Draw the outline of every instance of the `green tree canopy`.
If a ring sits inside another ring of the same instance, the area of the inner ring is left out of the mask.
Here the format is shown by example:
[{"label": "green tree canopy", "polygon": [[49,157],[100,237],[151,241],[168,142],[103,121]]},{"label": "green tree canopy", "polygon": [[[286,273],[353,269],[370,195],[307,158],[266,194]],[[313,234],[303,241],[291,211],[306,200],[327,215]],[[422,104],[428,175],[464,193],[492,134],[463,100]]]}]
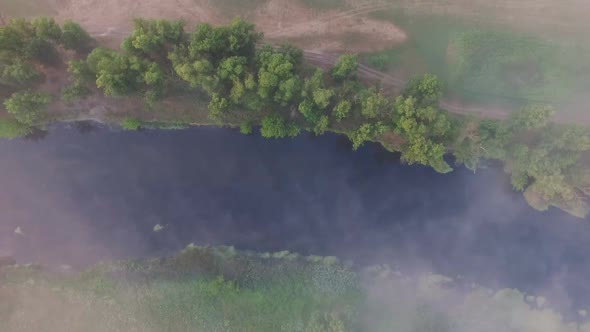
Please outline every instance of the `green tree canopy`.
[{"label": "green tree canopy", "polygon": [[266,47],[258,53],[258,64],[259,68],[258,75],[258,95],[263,99],[268,101],[275,102],[281,105],[285,106],[292,101],[300,93],[301,87],[301,81],[295,70],[295,66],[294,59],[288,54],[275,50],[270,47]]},{"label": "green tree canopy", "polygon": [[404,94],[406,96],[410,96],[416,99],[418,104],[421,106],[432,106],[436,104],[438,100],[442,95],[442,90],[443,88],[442,83],[437,76],[430,74],[426,74],[420,77],[415,77],[410,80],[407,85]]},{"label": "green tree canopy", "polygon": [[71,49],[75,50],[79,52],[87,52],[91,50],[94,45],[94,39],[77,23],[70,20],[66,20],[63,24],[62,35],[62,43],[66,49]]},{"label": "green tree canopy", "polygon": [[266,138],[277,138],[292,137],[297,136],[300,132],[300,128],[293,124],[289,124],[279,115],[275,114],[266,117],[262,120],[261,135]]},{"label": "green tree canopy", "polygon": [[53,18],[43,17],[32,19],[31,23],[34,28],[36,37],[40,38],[40,39],[53,41],[55,43],[60,43],[62,39],[62,31],[61,27],[57,24]]},{"label": "green tree canopy", "polygon": [[395,107],[396,115],[395,128],[395,132],[405,139],[406,143],[402,155],[402,159],[410,164],[417,163],[425,165],[430,165],[438,171],[444,173],[451,171],[452,169],[444,160],[445,147],[440,141],[444,139],[451,129],[451,123],[446,113],[430,106],[424,107],[419,106],[416,98],[410,97],[405,98],[400,95],[396,100]]},{"label": "green tree canopy", "polygon": [[513,130],[530,129],[539,129],[545,127],[555,113],[553,109],[549,107],[543,106],[529,106],[515,112],[511,115],[511,119]]},{"label": "green tree canopy", "polygon": [[334,107],[333,112],[332,111],[334,117],[339,121],[344,119],[348,117],[350,114],[352,107],[352,105],[350,101],[346,100],[342,100]]},{"label": "green tree canopy", "polygon": [[23,125],[30,126],[36,123],[46,111],[47,107],[51,100],[51,96],[45,93],[28,91],[23,91],[12,94],[4,103],[8,113],[12,114],[17,121]]},{"label": "green tree canopy", "polygon": [[356,78],[357,73],[358,69],[358,55],[354,54],[347,54],[339,57],[337,62],[332,70],[332,77],[337,80],[348,80]]},{"label": "green tree canopy", "polygon": [[149,56],[155,57],[161,60],[166,58],[168,51],[174,46],[178,46],[185,42],[186,36],[184,29],[184,22],[180,21],[156,20],[151,20],[136,18],[134,21],[134,28],[131,36],[125,39],[123,43],[124,50],[133,54],[143,54]]},{"label": "green tree canopy", "polygon": [[361,113],[365,118],[369,119],[373,119],[377,118],[386,114],[389,106],[390,106],[389,100],[385,97],[383,93],[375,88],[372,88],[366,91],[368,92],[363,96],[362,104]]}]

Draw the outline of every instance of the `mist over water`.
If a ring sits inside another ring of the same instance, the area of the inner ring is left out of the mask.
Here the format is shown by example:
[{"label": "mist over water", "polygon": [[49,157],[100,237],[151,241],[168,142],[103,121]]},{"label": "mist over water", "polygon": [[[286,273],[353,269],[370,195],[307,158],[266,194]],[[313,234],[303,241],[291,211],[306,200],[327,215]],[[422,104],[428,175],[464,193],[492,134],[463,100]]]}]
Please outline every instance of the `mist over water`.
[{"label": "mist over water", "polygon": [[[266,140],[256,135],[244,136],[233,130],[213,128],[198,128],[176,131],[119,132],[104,128],[82,130],[60,124],[40,141],[0,141],[0,185],[0,251],[13,254],[19,261],[84,266],[106,259],[173,254],[190,243],[234,245],[238,248],[265,251],[291,250],[304,254],[333,255],[354,260],[358,265],[389,264],[408,273],[430,271],[475,282],[491,288],[515,288],[547,297],[564,309],[579,308],[589,304],[590,287],[586,282],[590,273],[586,251],[590,236],[587,220],[581,220],[554,209],[541,213],[529,207],[519,193],[513,192],[502,170],[491,168],[478,170],[477,175],[460,167],[448,175],[438,174],[426,167],[401,165],[395,154],[388,153],[376,145],[369,145],[353,153],[346,138],[334,135],[318,137],[308,134],[285,140]],[[161,225],[163,229],[155,233],[154,225]]]}]

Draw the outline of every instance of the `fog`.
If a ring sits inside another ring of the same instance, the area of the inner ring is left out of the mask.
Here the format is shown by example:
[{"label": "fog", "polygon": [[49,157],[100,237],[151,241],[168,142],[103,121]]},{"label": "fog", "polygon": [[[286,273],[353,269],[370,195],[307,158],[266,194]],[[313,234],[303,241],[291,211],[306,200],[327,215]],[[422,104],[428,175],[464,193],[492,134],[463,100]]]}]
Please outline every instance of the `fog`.
[{"label": "fog", "polygon": [[[265,140],[257,135],[243,136],[233,130],[209,128],[172,131],[119,132],[104,128],[82,131],[60,124],[40,141],[0,141],[2,193],[0,199],[0,250],[14,256],[20,263],[35,262],[52,265],[88,266],[102,260],[136,257],[149,257],[173,254],[189,243],[234,245],[238,248],[265,251],[289,250],[305,254],[332,255],[352,260],[359,267],[385,263],[406,275],[441,274],[468,284],[472,282],[491,289],[516,288],[523,292],[546,297],[562,312],[573,313],[588,307],[590,290],[586,280],[590,272],[585,248],[590,239],[587,222],[555,209],[542,213],[531,209],[519,194],[512,191],[505,175],[494,166],[474,172],[459,168],[447,175],[440,175],[425,167],[400,165],[397,157],[372,144],[354,153],[345,138],[329,135],[319,138],[306,134],[292,140]],[[156,224],[164,227],[155,232]]]}]

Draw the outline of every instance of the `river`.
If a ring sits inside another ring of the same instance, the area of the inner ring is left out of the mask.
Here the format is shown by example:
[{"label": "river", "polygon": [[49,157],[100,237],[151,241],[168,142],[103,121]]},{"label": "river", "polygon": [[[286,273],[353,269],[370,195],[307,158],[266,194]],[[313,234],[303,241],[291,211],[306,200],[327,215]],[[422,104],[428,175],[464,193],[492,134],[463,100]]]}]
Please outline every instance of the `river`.
[{"label": "river", "polygon": [[[234,245],[238,248],[265,251],[291,250],[305,254],[336,255],[363,264],[387,263],[409,273],[431,271],[497,288],[512,287],[547,296],[561,306],[585,307],[590,298],[589,265],[590,224],[556,209],[541,213],[530,208],[520,194],[512,191],[506,175],[493,167],[472,172],[460,167],[450,174],[441,175],[426,167],[401,165],[397,156],[372,143],[353,153],[346,138],[331,134],[320,137],[304,134],[294,139],[267,140],[257,135],[243,136],[235,130],[205,127],[171,131],[159,130],[129,132],[88,125],[61,125],[53,126],[47,136],[37,140],[0,140],[0,250],[12,254],[21,262],[38,262],[50,264],[88,265],[104,259],[166,255],[181,249],[189,243]],[[158,224],[164,227],[159,231],[153,231]]]}]

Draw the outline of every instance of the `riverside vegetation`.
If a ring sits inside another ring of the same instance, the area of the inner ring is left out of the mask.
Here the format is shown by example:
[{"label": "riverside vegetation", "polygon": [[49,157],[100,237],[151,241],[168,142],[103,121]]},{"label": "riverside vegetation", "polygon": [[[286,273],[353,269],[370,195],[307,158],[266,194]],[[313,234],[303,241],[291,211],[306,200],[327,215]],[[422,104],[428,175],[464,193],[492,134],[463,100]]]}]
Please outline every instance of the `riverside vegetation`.
[{"label": "riverside vegetation", "polygon": [[[263,45],[263,35],[257,32],[254,25],[239,19],[226,26],[198,25],[193,32],[186,32],[182,21],[136,19],[133,30],[118,50],[101,47],[76,23],[68,21],[61,26],[50,18],[38,18],[31,21],[17,19],[0,28],[0,94],[5,109],[0,112],[0,136],[11,138],[25,135],[55,119],[47,109],[54,102],[68,103],[101,93],[107,98],[126,99],[146,104],[144,115],[121,110],[113,117],[127,129],[153,126],[155,121],[173,117],[173,127],[202,123],[196,115],[201,108],[202,100],[208,100],[208,117],[213,124],[239,127],[247,135],[259,126],[261,135],[268,138],[294,137],[304,129],[320,135],[327,131],[342,133],[350,138],[354,150],[368,141],[379,142],[390,151],[400,152],[402,162],[427,165],[442,173],[453,171],[446,154],[452,154],[454,162],[475,171],[489,160],[501,160],[515,190],[523,191],[528,203],[542,211],[553,205],[583,218],[590,210],[590,169],[587,165],[590,135],[587,127],[552,123],[553,109],[543,105],[531,105],[516,111],[507,119],[502,121],[450,114],[437,105],[444,89],[437,77],[429,74],[411,80],[401,95],[389,96],[378,86],[359,77],[357,55],[342,55],[336,64],[327,70],[307,65],[301,50],[289,45],[279,46]],[[49,93],[43,78],[45,72],[51,68],[65,71],[65,63],[71,84],[62,88],[61,94]],[[181,115],[161,106],[164,101],[173,101],[190,109]]]},{"label": "riverside vegetation", "polygon": [[437,275],[406,276],[385,266],[357,268],[334,257],[302,256],[288,252],[262,254],[238,251],[230,247],[202,247],[190,245],[178,255],[167,258],[105,262],[80,272],[32,265],[0,266],[0,316],[3,332],[50,331],[128,331],[154,332],[158,331],[323,332],[385,331],[462,332],[520,331],[525,332],[590,332],[590,324],[566,320],[549,306],[544,298],[525,294],[514,289],[492,290],[477,286],[465,287],[462,282]]}]

